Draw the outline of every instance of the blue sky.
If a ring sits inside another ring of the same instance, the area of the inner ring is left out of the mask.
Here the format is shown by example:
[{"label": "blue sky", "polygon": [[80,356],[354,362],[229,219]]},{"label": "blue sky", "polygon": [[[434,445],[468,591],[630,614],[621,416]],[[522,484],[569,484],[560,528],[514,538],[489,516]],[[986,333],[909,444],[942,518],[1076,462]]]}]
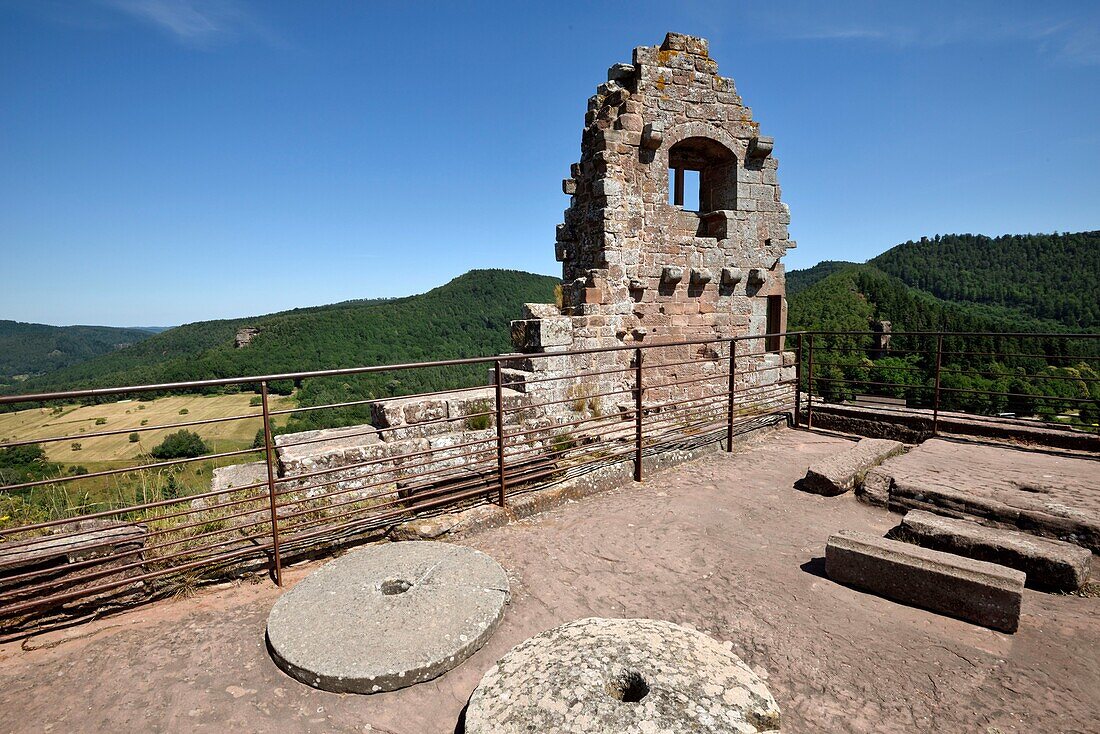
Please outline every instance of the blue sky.
[{"label": "blue sky", "polygon": [[863,260],[907,239],[951,231],[997,234],[1100,229],[1100,3],[829,2],[387,3],[164,0],[0,1],[0,318],[59,324],[167,325],[360,298],[420,293],[472,268],[497,266],[560,275],[553,257],[554,228],[568,202],[559,185],[577,155],[586,102],[612,63],[629,61],[633,46],[658,44],[668,30],[707,36],[722,74],[731,77],[774,145],[797,248],[788,255],[787,268],[807,267],[823,259]]}]

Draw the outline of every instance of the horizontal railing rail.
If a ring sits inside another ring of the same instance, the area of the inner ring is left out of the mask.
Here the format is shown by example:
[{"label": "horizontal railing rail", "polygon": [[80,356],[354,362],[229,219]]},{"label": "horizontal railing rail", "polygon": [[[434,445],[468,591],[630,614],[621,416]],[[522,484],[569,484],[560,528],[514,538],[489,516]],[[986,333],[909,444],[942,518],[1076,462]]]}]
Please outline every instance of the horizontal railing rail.
[{"label": "horizontal railing rail", "polygon": [[[37,419],[24,435],[0,436],[0,452],[31,452],[33,465],[16,474],[0,468],[0,625],[15,629],[49,617],[178,593],[206,580],[266,569],[279,584],[285,559],[314,553],[419,517],[485,503],[507,506],[510,498],[603,468],[629,463],[635,480],[644,478],[644,458],[678,447],[717,442],[767,416],[793,412],[799,399],[793,361],[762,349],[764,335],[520,354],[0,396],[4,410]],[[156,408],[162,399],[230,400],[222,415],[168,416]],[[182,431],[195,435],[196,447],[179,456],[151,444]],[[297,387],[292,397],[273,396],[271,385],[291,382]],[[567,356],[573,366],[561,372],[537,366]],[[522,364],[529,368],[517,383],[514,370]],[[385,382],[396,375],[413,389]],[[478,368],[492,376],[487,385]]]},{"label": "horizontal railing rail", "polygon": [[[1080,433],[1093,431],[1100,388],[1098,334],[1074,334],[812,331],[492,356],[1,396],[0,403],[17,428],[0,437],[0,627],[16,630],[49,618],[179,593],[210,580],[250,572],[268,572],[281,584],[284,563],[350,542],[377,537],[411,520],[485,504],[507,507],[514,498],[600,469],[644,479],[648,456],[722,441],[729,450],[738,432],[785,414],[793,424],[811,428],[828,406],[872,404],[876,416],[929,415],[934,436],[948,413],[1004,415]],[[273,395],[273,385],[295,384],[292,395]],[[170,451],[171,436],[184,435],[186,446]],[[170,403],[187,399],[197,415]],[[785,340],[783,353],[768,349]]]}]

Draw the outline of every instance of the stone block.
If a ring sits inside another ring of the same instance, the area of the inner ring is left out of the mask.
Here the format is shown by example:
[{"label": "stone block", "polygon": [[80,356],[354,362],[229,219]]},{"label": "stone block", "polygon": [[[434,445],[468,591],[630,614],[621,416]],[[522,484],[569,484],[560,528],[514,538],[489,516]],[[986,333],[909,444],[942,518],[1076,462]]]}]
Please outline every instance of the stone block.
[{"label": "stone block", "polygon": [[849,449],[833,454],[810,466],[805,477],[799,485],[800,489],[828,496],[834,496],[847,492],[860,484],[869,470],[880,464],[888,458],[904,452],[904,444],[884,439],[864,438]]},{"label": "stone block", "polygon": [[984,526],[968,520],[951,518],[919,510],[912,510],[905,515],[901,524],[890,531],[887,537],[933,549],[1013,568],[1025,572],[1027,587],[1048,591],[1073,591],[1080,588],[1089,578],[1091,551],[1074,544],[1040,537],[1016,531]]},{"label": "stone block", "polygon": [[541,351],[548,347],[562,347],[572,345],[573,338],[571,318],[562,316],[557,317],[530,319],[513,321],[511,332],[514,346],[521,351]]},{"label": "stone block", "polygon": [[663,141],[664,125],[662,121],[654,121],[644,125],[641,138],[641,147],[652,150],[659,148]]},{"label": "stone block", "polygon": [[565,195],[574,195],[577,191],[577,181],[572,178],[567,178],[562,180],[562,190]]},{"label": "stone block", "polygon": [[705,38],[670,32],[666,36],[661,46],[661,50],[666,51],[678,51],[689,54],[699,56],[709,56],[709,43]]},{"label": "stone block", "polygon": [[727,287],[733,287],[743,279],[744,273],[740,268],[723,268],[721,275],[721,284]]},{"label": "stone block", "polygon": [[893,600],[1012,634],[1018,628],[1025,574],[1015,569],[853,531],[842,531],[829,538],[826,548],[826,572],[830,579]]},{"label": "stone block", "polygon": [[562,315],[559,307],[555,304],[533,303],[525,303],[523,307],[524,314],[524,318],[529,320],[533,319],[556,318]]},{"label": "stone block", "polygon": [[713,280],[713,275],[711,271],[707,269],[692,269],[691,274],[691,283],[693,286],[700,287],[704,286]]},{"label": "stone block", "polygon": [[662,270],[662,274],[661,278],[663,282],[670,284],[675,284],[681,281],[683,277],[683,268],[678,266],[665,266]]},{"label": "stone block", "polygon": [[750,160],[761,161],[766,158],[771,154],[774,144],[773,138],[764,136],[760,136],[751,138],[748,145],[746,157]]},{"label": "stone block", "polygon": [[623,83],[633,77],[636,72],[636,67],[632,64],[620,63],[612,66],[608,69],[607,76],[607,80]]}]

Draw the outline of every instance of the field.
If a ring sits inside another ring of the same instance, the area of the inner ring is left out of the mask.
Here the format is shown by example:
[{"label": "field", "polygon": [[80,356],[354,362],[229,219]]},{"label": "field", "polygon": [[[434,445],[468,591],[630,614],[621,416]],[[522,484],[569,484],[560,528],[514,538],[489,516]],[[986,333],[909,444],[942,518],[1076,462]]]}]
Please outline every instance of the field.
[{"label": "field", "polygon": [[[33,409],[0,415],[0,447],[9,442],[64,436],[65,441],[40,443],[50,461],[61,464],[60,481],[0,495],[0,529],[194,494],[209,490],[212,473],[218,466],[259,460],[261,453],[195,461],[179,465],[96,476],[96,472],[125,469],[156,461],[146,455],[181,423],[247,415],[242,419],[185,427],[201,436],[214,454],[250,448],[262,423],[261,408],[250,404],[258,396],[247,393],[228,395],[167,397],[149,401],[127,401],[89,406],[71,405],[58,408]],[[291,397],[271,396],[271,410],[295,407],[296,400]],[[277,416],[272,421],[277,427],[285,424],[288,416]],[[118,434],[89,438],[82,436],[119,430]],[[131,443],[130,435],[136,432],[140,440]],[[159,425],[167,428],[140,430]]]},{"label": "field", "polygon": [[[214,453],[250,447],[261,426],[261,407],[249,405],[255,395],[248,393],[226,395],[167,397],[145,402],[134,400],[89,406],[71,405],[58,409],[45,408],[0,414],[0,446],[9,442],[71,435],[71,440],[41,444],[49,460],[69,465],[91,465],[109,462],[117,466],[117,462],[135,463],[177,428],[142,430],[146,426],[167,425],[234,416],[256,416],[251,418],[186,427],[201,436]],[[276,410],[294,406],[293,398],[270,396],[271,409]],[[116,435],[85,438],[81,435],[123,430]],[[129,435],[137,431],[140,440],[131,443]],[[286,416],[279,416],[273,421],[278,425],[285,423]]]}]

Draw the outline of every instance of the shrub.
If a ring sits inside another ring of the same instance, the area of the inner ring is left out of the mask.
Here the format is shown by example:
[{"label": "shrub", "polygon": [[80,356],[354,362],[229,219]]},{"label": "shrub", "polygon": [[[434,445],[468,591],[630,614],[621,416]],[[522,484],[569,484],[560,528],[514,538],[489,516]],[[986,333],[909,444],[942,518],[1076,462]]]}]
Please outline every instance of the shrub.
[{"label": "shrub", "polygon": [[249,405],[251,407],[258,407],[262,406],[262,396],[255,396],[250,398]]},{"label": "shrub", "polygon": [[183,408],[181,409],[180,409],[178,414],[181,415],[186,415],[190,412],[187,408]]},{"label": "shrub", "polygon": [[181,430],[167,436],[162,443],[152,449],[150,453],[154,458],[161,459],[194,458],[210,452],[209,448],[198,434],[185,430]]},{"label": "shrub", "polygon": [[104,417],[100,417],[95,420],[95,425],[104,425],[107,423],[107,419]]},{"label": "shrub", "polygon": [[147,419],[143,419],[140,423],[141,426],[146,426],[149,422],[149,420]]},{"label": "shrub", "polygon": [[75,451],[79,451],[83,449],[81,443],[77,442],[73,442],[71,445],[71,450],[75,452]]},{"label": "shrub", "polygon": [[493,407],[492,403],[488,400],[477,400],[469,405],[468,410],[474,414],[466,418],[464,422],[466,428],[470,430],[485,430],[491,427],[494,423],[493,416],[488,413]]},{"label": "shrub", "polygon": [[140,435],[136,432],[130,433],[128,438],[130,443],[138,443],[140,440]]},{"label": "shrub", "polygon": [[289,396],[293,393],[294,387],[294,382],[291,380],[278,380],[268,383],[268,389],[270,393],[283,396]]}]

